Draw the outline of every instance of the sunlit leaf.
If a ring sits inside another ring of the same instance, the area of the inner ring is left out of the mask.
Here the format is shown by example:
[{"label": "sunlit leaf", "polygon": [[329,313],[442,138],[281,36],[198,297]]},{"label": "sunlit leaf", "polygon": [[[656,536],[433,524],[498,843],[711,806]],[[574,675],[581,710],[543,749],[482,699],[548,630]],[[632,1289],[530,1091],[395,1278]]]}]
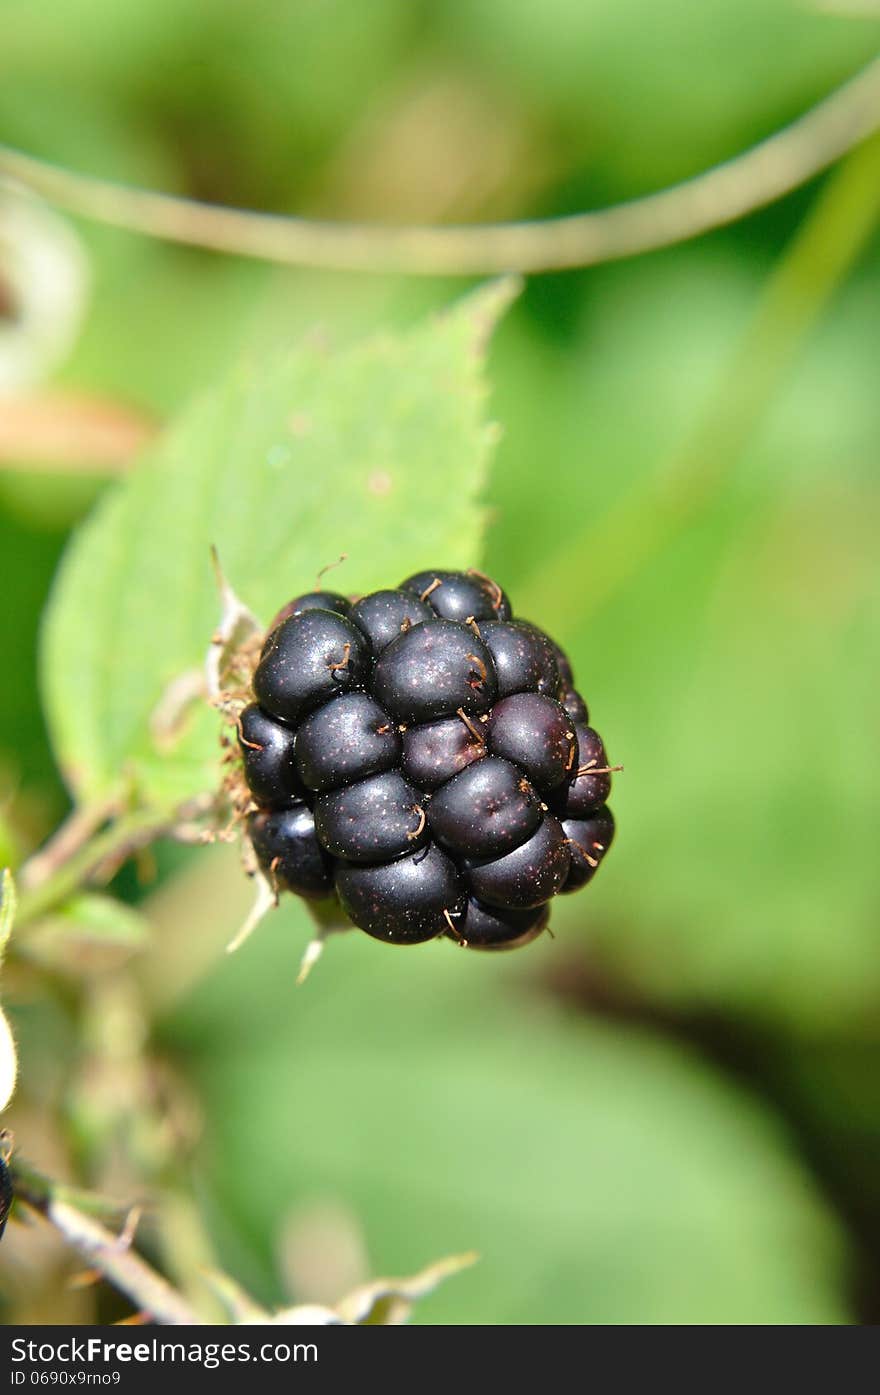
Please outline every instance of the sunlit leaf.
[{"label": "sunlit leaf", "polygon": [[264,622],[293,594],[313,587],[318,571],[346,553],[349,562],[333,574],[333,585],[352,592],[392,584],[421,565],[470,565],[479,554],[484,515],[480,502],[493,434],[483,419],[482,349],[514,286],[500,281],[463,301],[445,316],[399,336],[386,335],[335,354],[315,340],[268,361],[248,363],[182,415],[131,478],[113,491],[77,535],[61,569],[46,624],[43,663],[45,701],[58,759],[80,799],[99,798],[132,783],[144,799],[165,807],[215,786],[217,719],[205,705],[196,703],[171,742],[155,732],[155,713],[182,677],[200,669],[220,609],[209,555],[214,545],[234,590]]},{"label": "sunlit leaf", "polygon": [[17,896],[14,878],[11,871],[6,867],[0,877],[0,962],[1,960],[13,926],[17,907]]}]

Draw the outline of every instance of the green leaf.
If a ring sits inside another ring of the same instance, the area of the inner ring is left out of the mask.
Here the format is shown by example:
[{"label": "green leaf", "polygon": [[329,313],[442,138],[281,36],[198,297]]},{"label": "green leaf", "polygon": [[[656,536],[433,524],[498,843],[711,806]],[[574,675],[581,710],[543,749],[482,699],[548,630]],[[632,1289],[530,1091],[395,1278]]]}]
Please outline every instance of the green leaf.
[{"label": "green leaf", "polygon": [[[474,60],[501,75],[523,104],[566,125],[566,158],[580,155],[587,168],[631,189],[633,180],[654,187],[691,174],[783,123],[876,54],[878,19],[862,6],[802,5],[782,0],[701,0],[557,0],[538,6],[527,0],[455,0],[448,6],[461,44]],[[608,134],[598,143],[591,133],[598,127]]]},{"label": "green leaf", "polygon": [[0,879],[0,962],[1,962],[14,922],[17,906],[17,895],[14,879],[10,870],[6,868],[2,872]]},{"label": "green leaf", "polygon": [[515,286],[501,280],[466,299],[444,317],[397,337],[386,335],[334,354],[314,340],[268,362],[250,362],[185,412],[129,479],[110,493],[76,537],[60,569],[44,632],[43,685],[49,722],[62,771],[80,800],[105,798],[133,781],[141,797],[165,808],[216,785],[217,718],[206,706],[195,710],[170,753],[150,727],[158,706],[174,681],[199,670],[219,611],[209,551],[216,544],[224,571],[241,598],[265,621],[291,596],[314,585],[317,572],[346,552],[348,565],[332,574],[335,585],[355,592],[395,583],[409,571],[428,565],[467,566],[478,557],[484,517],[480,503],[493,434],[483,419],[482,347]]},{"label": "green leaf", "polygon": [[[755,268],[730,249],[687,248],[592,274],[589,308],[575,341],[541,353],[515,328],[494,360],[497,409],[507,428],[489,495],[499,521],[491,532],[485,567],[504,584],[517,611],[546,626],[564,646],[613,761],[625,764],[610,800],[619,824],[616,844],[598,880],[583,895],[559,898],[552,923],[622,990],[687,1013],[714,1011],[825,1035],[872,1034],[880,995],[877,912],[880,884],[873,854],[877,728],[874,713],[880,614],[876,545],[880,508],[877,476],[880,409],[874,358],[851,354],[852,343],[869,342],[880,320],[880,283],[871,267],[855,278],[813,332],[777,401],[741,461],[698,516],[605,603],[606,579],[592,543],[599,531],[615,539],[615,507],[641,490],[651,499],[719,383],[732,390],[724,369],[761,288]],[[533,462],[541,450],[567,471],[568,543],[559,537],[552,492],[535,489]],[[577,468],[586,442],[594,468]]]},{"label": "green leaf", "polygon": [[[0,1111],[6,1107],[14,1091],[17,1074],[17,1054],[15,1042],[6,1016],[0,1005]],[[17,898],[15,884],[11,871],[5,868],[0,879],[0,942],[0,966],[16,914]]]},{"label": "green leaf", "polygon": [[22,956],[54,970],[89,978],[99,971],[117,968],[145,945],[150,935],[146,919],[131,907],[109,896],[88,893],[74,897],[55,913],[44,918],[30,928],[21,945]]},{"label": "green leaf", "polygon": [[[197,1084],[211,1126],[202,1151],[201,1173],[212,1201],[210,1223],[227,1264],[274,1302],[280,1297],[271,1265],[284,1208],[313,1197],[352,1208],[364,1224],[372,1269],[406,1273],[437,1252],[474,1247],[480,1264],[419,1306],[417,1321],[488,1323],[802,1323],[846,1321],[846,1281],[840,1232],[772,1114],[693,1054],[644,1031],[623,1030],[583,1018],[526,986],[559,969],[561,941],[548,941],[504,962],[438,942],[408,951],[381,946],[354,932],[329,944],[317,978],[294,990],[295,931],[305,938],[305,912],[286,906],[233,962],[225,960],[177,1012],[165,1032]],[[261,1276],[253,1269],[254,1250],[267,1257]]]}]

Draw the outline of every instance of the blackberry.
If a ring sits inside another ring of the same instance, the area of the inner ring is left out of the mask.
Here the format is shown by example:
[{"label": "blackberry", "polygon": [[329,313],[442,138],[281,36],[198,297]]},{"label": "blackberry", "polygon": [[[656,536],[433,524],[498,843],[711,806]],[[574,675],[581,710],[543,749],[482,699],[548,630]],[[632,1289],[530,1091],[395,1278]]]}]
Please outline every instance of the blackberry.
[{"label": "blackberry", "polygon": [[421,942],[441,935],[462,911],[466,900],[465,883],[454,862],[434,844],[391,862],[364,866],[341,862],[336,873],[336,886],[342,906],[354,923],[376,938],[404,944]]},{"label": "blackberry", "polygon": [[254,692],[261,706],[283,722],[294,725],[312,709],[340,693],[364,686],[369,676],[370,654],[366,637],[351,621],[331,610],[310,609],[288,617],[270,635],[254,675]]},{"label": "blackberry", "polygon": [[333,872],[331,860],[316,836],[315,817],[304,802],[287,810],[280,811],[260,810],[249,817],[249,832],[257,857],[277,886],[307,898],[327,896],[333,889]]},{"label": "blackberry", "polygon": [[560,702],[573,722],[589,723],[589,713],[587,705],[581,694],[573,689],[565,689],[560,698]]},{"label": "blackberry", "polygon": [[379,702],[401,723],[414,723],[428,721],[462,712],[469,715],[485,713],[491,706],[498,688],[490,652],[468,625],[442,619],[420,623],[401,634],[386,647],[377,660],[373,674],[373,692]]},{"label": "blackberry", "polygon": [[457,940],[465,947],[483,950],[504,950],[522,947],[539,936],[546,927],[549,917],[549,909],[546,904],[527,910],[503,909],[484,905],[474,898],[470,898],[461,917],[457,921],[454,929],[447,930],[447,936]]},{"label": "blackberry", "polygon": [[490,751],[518,765],[538,789],[546,793],[556,788],[577,772],[578,745],[573,722],[559,702],[544,695],[533,692],[522,692],[503,699],[494,706],[487,729],[487,738]]},{"label": "blackberry", "polygon": [[[538,633],[547,639],[554,653],[561,681],[566,690],[573,690],[575,685],[573,670],[570,662],[564,651],[539,629]],[[536,626],[531,627],[537,630]]]},{"label": "blackberry", "polygon": [[326,609],[345,616],[349,614],[352,604],[347,598],[336,592],[315,591],[301,595],[288,602],[276,615],[269,626],[270,633],[285,620],[308,610],[319,609]]},{"label": "blackberry", "polygon": [[401,739],[399,732],[388,716],[366,692],[356,692],[341,695],[329,701],[306,718],[296,733],[296,768],[302,788],[318,793],[394,768],[400,763]]},{"label": "blackberry", "polygon": [[428,602],[436,615],[444,619],[463,622],[484,619],[510,620],[512,613],[508,598],[497,584],[474,569],[464,573],[437,570],[417,573],[401,583],[401,589],[417,595],[422,602]]},{"label": "blackberry", "polygon": [[609,808],[603,806],[586,819],[563,819],[562,826],[570,851],[570,870],[561,890],[566,893],[577,890],[591,880],[610,847],[615,831],[614,819]]},{"label": "blackberry", "polygon": [[541,803],[533,787],[518,768],[507,761],[491,756],[465,769],[448,781],[433,795],[428,806],[428,819],[433,833],[446,848],[465,857],[494,856],[511,851],[534,832],[542,819]]},{"label": "blackberry", "polygon": [[498,697],[502,698],[512,694],[529,691],[556,697],[560,694],[561,677],[552,642],[536,628],[521,622],[488,621],[479,625],[479,635],[491,654],[496,672]]},{"label": "blackberry", "polygon": [[570,872],[570,853],[564,830],[556,818],[547,814],[533,834],[519,846],[499,857],[464,859],[469,885],[475,896],[488,904],[505,909],[530,909],[550,900],[563,886]]},{"label": "blackberry", "polygon": [[590,882],[614,837],[614,822],[606,803],[612,771],[565,653],[539,627],[516,617],[502,588],[478,571],[425,570],[390,588],[350,601],[338,593],[319,591],[300,595],[277,612],[254,673],[252,699],[237,718],[249,832],[257,860],[274,887],[309,898],[335,897],[349,920],[375,938],[404,945],[444,936],[474,950],[518,948],[543,933],[552,897]]},{"label": "blackberry", "polygon": [[419,793],[398,771],[388,771],[317,796],[315,803],[315,824],[317,835],[323,845],[332,855],[352,861],[373,863],[384,862],[415,849],[426,840],[426,818]]},{"label": "blackberry", "polygon": [[298,774],[294,757],[295,733],[273,719],[255,703],[250,705],[241,713],[238,725],[238,736],[247,784],[253,797],[259,804],[271,808],[285,808],[305,798],[307,791]]},{"label": "blackberry", "polygon": [[431,792],[474,762],[484,757],[487,752],[484,733],[480,726],[456,716],[450,718],[409,727],[402,734],[402,766],[404,774],[417,786]]},{"label": "blackberry", "polygon": [[605,804],[611,789],[611,771],[603,743],[597,732],[581,723],[574,722],[574,730],[578,745],[578,764],[571,780],[554,791],[550,798],[554,810],[560,818],[580,818],[585,817]]},{"label": "blackberry", "polygon": [[434,618],[434,613],[430,606],[408,591],[401,589],[379,591],[363,597],[352,606],[350,616],[368,638],[374,655],[380,654],[393,639],[414,626]]},{"label": "blackberry", "polygon": [[7,1164],[7,1159],[0,1154],[0,1240],[3,1236],[9,1212],[14,1199],[14,1190],[10,1170]]}]

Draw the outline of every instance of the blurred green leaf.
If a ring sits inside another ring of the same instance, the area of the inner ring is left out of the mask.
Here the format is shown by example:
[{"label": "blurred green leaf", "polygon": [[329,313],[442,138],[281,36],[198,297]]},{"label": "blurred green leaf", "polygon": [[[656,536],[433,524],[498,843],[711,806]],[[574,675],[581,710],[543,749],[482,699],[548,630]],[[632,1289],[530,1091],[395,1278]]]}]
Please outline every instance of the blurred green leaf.
[{"label": "blurred green leaf", "polygon": [[[17,1075],[17,1053],[15,1041],[6,1017],[0,1005],[0,1112],[5,1108],[14,1091]],[[16,913],[17,899],[15,883],[11,872],[7,867],[0,876],[0,966],[13,925]]]},{"label": "blurred green leaf", "polygon": [[55,913],[42,919],[29,928],[20,948],[22,955],[46,967],[87,978],[103,970],[118,967],[144,946],[150,936],[147,922],[137,911],[109,896],[87,893],[73,898]]},{"label": "blurred green leaf", "polygon": [[344,552],[351,560],[335,584],[360,591],[391,583],[424,564],[470,565],[479,555],[484,512],[479,504],[492,435],[483,420],[482,347],[511,293],[511,284],[498,281],[464,301],[445,317],[399,337],[386,336],[335,354],[315,341],[270,362],[252,362],[186,412],[134,475],[108,496],[76,538],[61,568],[44,631],[43,671],[46,708],[60,764],[79,799],[101,799],[132,781],[146,800],[165,807],[216,785],[216,717],[201,707],[172,753],[160,754],[151,736],[149,720],[170,684],[182,674],[199,669],[220,609],[208,556],[216,544],[226,574],[242,598],[266,621],[290,595],[313,586],[316,573]]},{"label": "blurred green leaf", "polygon": [[0,866],[17,867],[20,859],[19,841],[13,828],[5,812],[0,808]]},{"label": "blurred green leaf", "polygon": [[17,904],[16,888],[12,872],[5,867],[0,878],[0,961],[1,963],[14,922]]},{"label": "blurred green leaf", "polygon": [[877,15],[852,16],[823,12],[821,5],[794,4],[789,0],[592,0],[546,0],[540,7],[529,0],[451,0],[446,20],[471,57],[518,89],[535,111],[562,126],[568,160],[575,168],[578,159],[611,189],[662,186],[730,155],[792,117],[875,55],[880,28]]},{"label": "blurred green leaf", "polygon": [[[217,873],[227,849],[185,854],[195,884],[163,919],[158,906],[179,881],[163,848],[150,951],[136,960],[137,979],[165,1003],[215,962],[213,981],[178,1009],[168,1036],[207,1093],[191,1112],[216,1117],[201,1158],[224,1256],[273,1307],[292,1300],[275,1277],[285,1203],[340,1197],[367,1220],[374,1272],[408,1272],[451,1247],[480,1246],[481,1266],[426,1302],[419,1321],[679,1318],[845,1320],[844,1281],[870,1322],[878,1290],[877,1023],[876,697],[880,282],[876,247],[839,297],[728,485],[663,555],[596,609],[597,559],[586,544],[622,492],[661,475],[716,387],[767,271],[813,195],[808,191],[687,247],[579,273],[534,279],[493,351],[494,408],[506,431],[491,483],[488,569],[567,646],[613,758],[627,764],[614,789],[618,841],[596,884],[553,908],[556,939],[501,964],[438,946],[395,955],[355,934],[333,940],[306,990],[291,987],[307,923],[288,907],[230,964],[220,957],[247,888]],[[184,0],[171,7],[126,0],[5,0],[0,117],[5,140],[87,172],[209,199],[334,217],[410,210],[431,219],[479,218],[496,197],[507,215],[574,211],[663,184],[744,148],[815,101],[877,51],[880,13],[790,0],[470,0],[445,4]],[[453,292],[442,281],[318,274],[215,256],[80,222],[94,278],[88,316],[62,374],[64,385],[169,415],[244,351],[271,367],[316,322],[338,346],[380,325],[406,324]],[[89,599],[70,636],[72,682],[53,676],[65,734],[80,723],[80,667],[99,654],[98,709],[83,709],[92,780],[123,776],[113,693],[146,676],[135,648],[145,624],[151,661],[197,663],[216,614],[204,544],[217,540],[235,586],[266,613],[319,565],[294,539],[289,573],[262,553],[257,515],[241,576],[196,493],[179,518],[144,508],[142,533],[167,531],[169,582],[137,561],[145,539],[127,538],[137,576],[121,578],[117,663],[92,641]],[[88,505],[83,483],[17,473],[0,481],[5,572],[0,790],[21,853],[41,840],[61,808],[33,675],[36,627],[64,527]],[[785,1127],[688,1054],[648,1035],[580,1022],[516,986],[567,971],[656,1020],[706,1024],[707,1039],[731,1038]],[[72,1099],[67,1070],[86,1050],[84,1020],[48,995],[15,1004],[14,1024],[28,1072],[23,1102]],[[336,472],[307,504],[322,563],[338,555],[356,494],[333,490]],[[377,527],[374,577],[359,559],[338,574],[341,588],[397,577],[399,555]],[[797,1145],[850,1229],[846,1274],[837,1231],[790,1152]],[[215,733],[209,716],[189,740],[194,786],[208,769]],[[189,558],[202,611],[187,639],[177,616]],[[136,774],[159,780],[143,735],[134,739]],[[111,589],[99,558],[93,590],[104,617]],[[425,511],[408,513],[403,533],[414,545]],[[241,481],[223,472],[227,513]],[[149,625],[159,608],[167,631],[160,646]],[[77,543],[79,576],[95,560]],[[69,1302],[56,1288],[40,1313]],[[430,418],[443,433],[446,402]]]},{"label": "blurred green leaf", "polygon": [[[475,1247],[481,1264],[419,1310],[426,1322],[760,1323],[845,1322],[840,1237],[780,1131],[763,1109],[683,1050],[667,1047],[646,1032],[625,1032],[582,1020],[514,983],[527,965],[466,953],[443,941],[407,952],[376,945],[355,931],[330,945],[317,975],[302,991],[293,989],[291,929],[305,934],[304,912],[286,906],[231,965],[227,961],[180,1007],[165,1032],[200,1087],[211,1120],[201,1164],[211,1186],[210,1222],[232,1265],[255,1242],[264,1258],[263,1286],[272,1302],[272,1249],[279,1211],[310,1198],[341,1199],[362,1217],[371,1244],[371,1267],[406,1271],[444,1247]],[[527,950],[530,977],[559,961],[560,939]]]},{"label": "blurred green leaf", "polygon": [[[289,0],[261,0],[253,7],[208,0],[176,0],[174,7],[145,5],[139,0],[61,0],[50,12],[16,0],[3,0],[5,77],[0,94],[0,121],[9,139],[61,161],[110,177],[141,179],[232,202],[284,202],[307,182],[316,158],[343,135],[404,53],[413,24],[408,0],[374,0],[366,7],[343,0],[323,0],[320,5],[289,4]],[[52,100],[63,89],[65,102]]]},{"label": "blurred green leaf", "polygon": [[[586,956],[651,1000],[785,1022],[804,1032],[820,1028],[872,1034],[880,1000],[880,959],[876,929],[880,879],[872,851],[875,771],[880,754],[873,696],[878,645],[877,478],[880,405],[875,385],[880,283],[870,265],[842,289],[807,342],[740,462],[678,536],[597,610],[592,599],[604,581],[587,546],[575,556],[553,612],[530,614],[563,640],[612,758],[625,764],[612,793],[619,834],[598,886],[557,906],[553,921],[578,939]],[[544,591],[546,561],[558,557],[558,492],[540,488],[542,461],[551,458],[564,481],[567,515],[597,529],[620,495],[656,480],[716,388],[759,290],[759,256],[743,257],[741,244],[718,242],[712,247],[682,249],[593,275],[575,339],[562,349],[506,333],[497,358],[499,416],[508,426],[489,494],[498,522],[488,535],[487,566],[528,614],[532,587]],[[535,546],[519,546],[527,528]]]}]

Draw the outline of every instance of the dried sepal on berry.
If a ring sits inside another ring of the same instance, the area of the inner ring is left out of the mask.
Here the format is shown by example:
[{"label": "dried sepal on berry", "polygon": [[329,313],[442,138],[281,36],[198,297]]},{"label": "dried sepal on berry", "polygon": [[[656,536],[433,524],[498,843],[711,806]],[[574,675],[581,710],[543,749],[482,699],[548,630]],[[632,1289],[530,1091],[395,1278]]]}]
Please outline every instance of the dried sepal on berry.
[{"label": "dried sepal on berry", "polygon": [[[207,838],[222,841],[240,840],[243,867],[254,887],[254,900],[248,915],[226,948],[230,954],[242,946],[270,911],[277,907],[281,891],[288,889],[288,884],[270,862],[261,861],[255,848],[251,820],[261,809],[258,797],[294,807],[304,789],[283,745],[284,732],[253,703],[253,677],[267,636],[253,612],[236,594],[223,571],[215,551],[214,562],[222,613],[206,659],[205,674],[208,698],[224,720],[220,738],[223,774],[216,826]],[[331,923],[338,929],[350,928],[339,913],[331,883],[327,891],[330,909],[310,907],[319,923],[319,934],[306,949],[299,981],[303,980],[320,952],[320,947]]]},{"label": "dried sepal on berry", "polygon": [[236,594],[223,571],[217,551],[212,549],[212,558],[221,605],[220,621],[212,637],[205,664],[208,699],[223,710],[221,704],[237,695],[243,706],[248,703],[254,668],[264,639],[263,629],[255,615]]}]

